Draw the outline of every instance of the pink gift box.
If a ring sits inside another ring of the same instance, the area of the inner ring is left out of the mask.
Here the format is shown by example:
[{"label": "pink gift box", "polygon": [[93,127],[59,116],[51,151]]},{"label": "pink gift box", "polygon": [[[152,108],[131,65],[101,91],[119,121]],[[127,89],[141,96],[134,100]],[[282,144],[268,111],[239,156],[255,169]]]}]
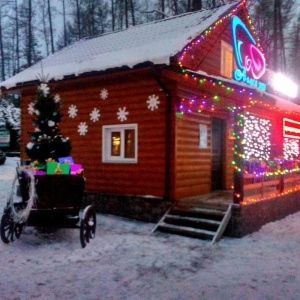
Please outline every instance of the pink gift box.
[{"label": "pink gift box", "polygon": [[77,171],[81,169],[82,169],[82,165],[80,164],[71,164],[70,167],[70,174],[72,175],[76,175]]},{"label": "pink gift box", "polygon": [[37,175],[46,175],[46,171],[44,171],[36,170],[34,174]]}]

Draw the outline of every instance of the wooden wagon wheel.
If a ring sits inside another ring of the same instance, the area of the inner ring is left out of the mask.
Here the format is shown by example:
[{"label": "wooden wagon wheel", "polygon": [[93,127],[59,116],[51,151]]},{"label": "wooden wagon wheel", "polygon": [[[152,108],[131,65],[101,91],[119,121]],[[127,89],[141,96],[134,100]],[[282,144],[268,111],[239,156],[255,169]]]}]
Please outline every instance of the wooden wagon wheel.
[{"label": "wooden wagon wheel", "polygon": [[92,205],[88,205],[84,210],[80,224],[80,239],[82,248],[84,248],[86,245],[90,240],[91,239],[95,238],[96,222],[96,214],[95,209]]},{"label": "wooden wagon wheel", "polygon": [[5,243],[13,242],[15,239],[20,237],[23,227],[23,225],[15,223],[13,219],[12,213],[10,208],[6,209],[1,219],[0,229],[1,233],[1,240]]}]

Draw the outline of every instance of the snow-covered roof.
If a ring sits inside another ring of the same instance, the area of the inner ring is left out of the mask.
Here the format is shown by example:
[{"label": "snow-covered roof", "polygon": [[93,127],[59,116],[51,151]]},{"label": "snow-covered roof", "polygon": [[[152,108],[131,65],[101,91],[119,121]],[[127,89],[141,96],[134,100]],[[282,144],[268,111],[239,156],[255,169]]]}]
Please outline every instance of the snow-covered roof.
[{"label": "snow-covered roof", "polygon": [[241,1],[235,1],[217,8],[184,14],[137,26],[132,27],[128,29],[103,35],[93,38],[83,39],[45,58],[36,64],[1,83],[0,86],[7,88],[13,87],[19,84],[36,80],[43,74],[48,77],[48,80],[60,80],[69,75],[73,75],[77,76],[86,72],[99,71],[125,66],[132,67],[136,65],[147,61],[156,64],[170,64],[170,58],[179,52],[192,40],[203,32],[229,10],[233,9]]}]

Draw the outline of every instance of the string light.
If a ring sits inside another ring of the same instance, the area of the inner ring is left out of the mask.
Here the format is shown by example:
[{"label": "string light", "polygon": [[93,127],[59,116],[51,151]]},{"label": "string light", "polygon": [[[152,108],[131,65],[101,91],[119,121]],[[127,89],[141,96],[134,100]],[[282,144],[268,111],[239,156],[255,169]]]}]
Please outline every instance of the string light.
[{"label": "string light", "polygon": [[183,66],[182,65],[185,58],[188,53],[188,52],[193,51],[194,47],[197,46],[207,39],[207,38],[219,28],[219,25],[222,25],[225,21],[230,19],[240,8],[244,7],[246,12],[246,18],[251,31],[255,37],[257,44],[256,44],[258,48],[262,51],[262,50],[259,38],[257,33],[252,23],[252,22],[248,8],[248,7],[245,0],[243,0],[238,4],[227,14],[218,19],[214,24],[205,30],[203,34],[199,35],[197,38],[190,42],[187,46],[183,48],[181,52],[178,56],[178,63],[181,68],[182,68],[182,72],[184,72]]},{"label": "string light", "polygon": [[299,157],[299,140],[294,139],[284,138],[283,147],[283,151],[284,159],[289,160],[294,160],[294,159]]},{"label": "string light", "polygon": [[[248,172],[244,166],[245,161],[250,159],[252,155],[259,161],[267,161],[267,168],[263,169],[259,167],[253,173],[256,179],[274,176],[278,176],[300,171],[297,166],[278,166],[277,161],[270,161],[270,150],[271,146],[270,139],[272,122],[264,118],[259,118],[244,112],[253,107],[261,107],[273,112],[288,115],[292,115],[300,117],[300,113],[290,111],[286,111],[277,107],[270,101],[256,99],[256,92],[252,89],[239,86],[232,82],[226,79],[214,78],[196,73],[183,67],[184,63],[189,60],[195,49],[200,49],[199,47],[222,25],[232,17],[242,7],[246,8],[246,16],[249,27],[257,42],[256,46],[261,49],[260,43],[256,33],[247,8],[246,1],[241,1],[238,5],[227,14],[222,17],[183,49],[178,56],[178,64],[183,75],[184,80],[191,80],[201,86],[201,91],[192,97],[181,98],[177,106],[176,116],[179,117],[186,113],[205,113],[213,112],[219,109],[232,114],[231,118],[236,115],[235,122],[231,125],[234,129],[230,138],[234,141],[232,166],[236,174]],[[283,147],[285,152],[285,159],[299,155],[299,144],[294,141],[284,141]],[[239,192],[235,192],[234,197],[241,200],[240,204],[244,205],[250,203],[258,201],[258,199],[243,200],[243,195]],[[230,99],[241,99],[244,104],[243,106],[230,103]],[[285,193],[291,191],[286,189]]]},{"label": "string light", "polygon": [[248,160],[252,157],[254,157],[259,160],[264,160],[268,161],[270,157],[271,148],[270,135],[271,135],[270,130],[271,125],[270,120],[265,119],[257,117],[248,113],[244,116],[244,132],[245,144],[244,149],[245,159]]}]

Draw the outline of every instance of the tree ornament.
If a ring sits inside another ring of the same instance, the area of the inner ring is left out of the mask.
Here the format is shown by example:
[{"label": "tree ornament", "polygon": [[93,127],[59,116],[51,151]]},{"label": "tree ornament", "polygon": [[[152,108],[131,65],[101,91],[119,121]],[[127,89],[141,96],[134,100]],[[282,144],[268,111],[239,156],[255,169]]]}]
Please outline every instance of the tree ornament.
[{"label": "tree ornament", "polygon": [[54,127],[55,126],[55,122],[51,120],[48,120],[48,126],[50,127]]},{"label": "tree ornament", "polygon": [[61,99],[59,94],[56,94],[54,97],[55,104],[56,103],[58,103]]},{"label": "tree ornament", "polygon": [[34,111],[34,104],[32,101],[30,104],[29,102],[28,109],[28,113],[31,115],[33,115]]},{"label": "tree ornament", "polygon": [[49,93],[50,89],[47,84],[43,83],[38,87],[38,91],[39,89],[43,94],[44,98],[45,96],[46,98]]},{"label": "tree ornament", "polygon": [[27,149],[30,150],[33,148],[34,144],[35,143],[29,142],[26,146]]}]

